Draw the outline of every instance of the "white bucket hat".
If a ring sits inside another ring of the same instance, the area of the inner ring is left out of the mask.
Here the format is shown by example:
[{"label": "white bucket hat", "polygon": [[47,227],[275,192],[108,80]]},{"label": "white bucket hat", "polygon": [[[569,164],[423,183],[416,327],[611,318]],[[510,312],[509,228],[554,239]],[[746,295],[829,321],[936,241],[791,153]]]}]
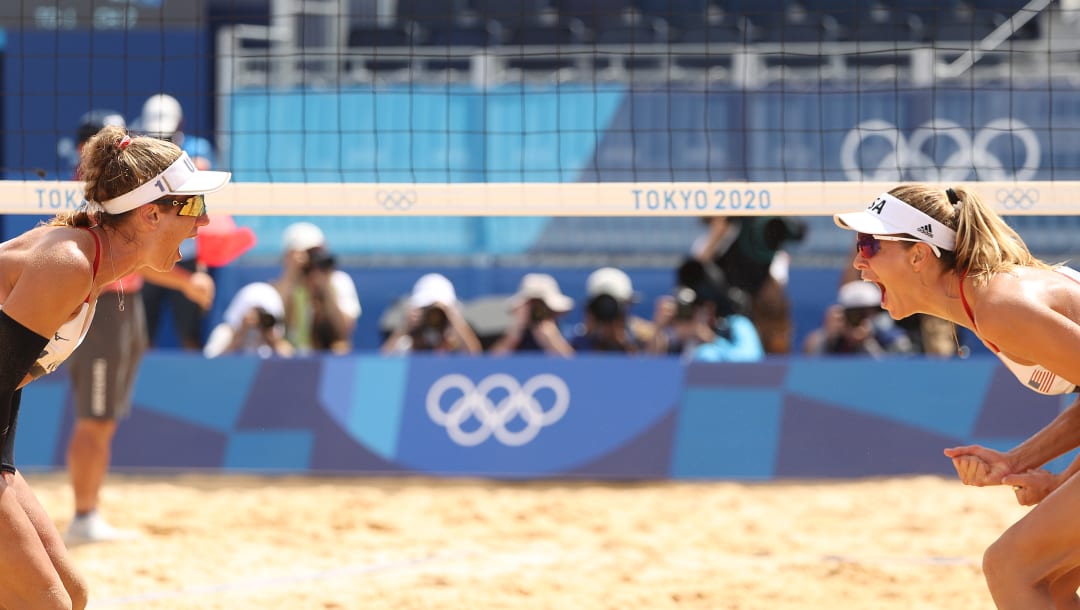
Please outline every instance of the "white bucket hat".
[{"label": "white bucket hat", "polygon": [[437,303],[456,307],[458,302],[453,284],[443,275],[436,273],[430,273],[419,278],[415,284],[409,299],[411,306],[420,309]]},{"label": "white bucket hat", "polygon": [[867,234],[886,235],[907,234],[951,252],[955,249],[956,235],[955,231],[928,215],[888,193],[882,193],[865,210],[857,212],[834,214],[834,221],[839,227]]},{"label": "white bucket hat", "polygon": [[574,300],[562,293],[557,282],[554,277],[548,274],[536,273],[529,273],[522,278],[518,291],[511,299],[511,306],[516,307],[530,300],[535,299],[541,300],[551,310],[558,313],[564,313],[569,311],[573,308]]},{"label": "white bucket hat", "polygon": [[840,306],[846,309],[850,309],[872,307],[880,306],[882,297],[881,292],[877,285],[872,283],[859,280],[855,280],[846,283],[839,289],[838,294],[837,301]]},{"label": "white bucket hat", "polygon": [[167,94],[157,94],[147,99],[143,106],[141,116],[142,129],[149,135],[160,138],[171,138],[179,129],[183,116],[182,107],[177,99]]},{"label": "white bucket hat", "polygon": [[306,251],[318,247],[324,247],[326,243],[325,235],[321,229],[315,224],[308,222],[297,222],[288,226],[283,233],[283,249],[286,251]]},{"label": "white bucket hat", "polygon": [[623,303],[634,301],[636,297],[630,277],[622,270],[612,267],[605,267],[594,270],[588,277],[586,281],[586,294],[590,298],[606,294]]},{"label": "white bucket hat", "polygon": [[223,314],[223,321],[234,329],[239,329],[247,313],[254,308],[260,308],[272,315],[281,323],[284,319],[284,307],[282,299],[276,288],[266,282],[254,282],[243,287],[238,291]]}]

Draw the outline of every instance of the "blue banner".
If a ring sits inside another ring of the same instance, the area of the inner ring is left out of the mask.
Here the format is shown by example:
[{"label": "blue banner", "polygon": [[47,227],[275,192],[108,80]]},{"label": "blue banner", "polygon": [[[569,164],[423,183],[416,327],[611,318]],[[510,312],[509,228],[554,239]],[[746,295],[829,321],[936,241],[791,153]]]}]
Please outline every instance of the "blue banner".
[{"label": "blue banner", "polygon": [[[437,476],[475,476],[511,479],[560,478],[633,479],[849,477],[952,472],[951,462],[940,453],[947,446],[974,443],[1007,450],[1052,420],[1066,402],[1027,391],[994,357],[947,360],[790,359],[753,364],[685,364],[676,359],[599,356],[564,359],[540,357],[437,357],[385,358],[373,355],[262,360],[243,357],[205,358],[161,351],[149,353],[140,372],[132,416],[120,425],[112,452],[116,469],[154,468],[361,474],[402,473]],[[15,458],[22,468],[63,467],[73,412],[65,368],[25,389]]]}]

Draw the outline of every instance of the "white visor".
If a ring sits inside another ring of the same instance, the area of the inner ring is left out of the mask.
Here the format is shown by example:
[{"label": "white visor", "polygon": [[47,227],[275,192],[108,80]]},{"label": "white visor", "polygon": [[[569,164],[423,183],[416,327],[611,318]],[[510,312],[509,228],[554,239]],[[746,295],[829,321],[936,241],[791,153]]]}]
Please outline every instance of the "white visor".
[{"label": "white visor", "polygon": [[956,235],[955,231],[928,215],[886,192],[876,198],[865,210],[857,212],[834,214],[834,221],[839,227],[867,234],[886,235],[907,234],[951,252],[955,249]]},{"label": "white visor", "polygon": [[100,203],[108,214],[119,214],[170,195],[192,195],[209,193],[222,189],[229,181],[232,173],[219,171],[201,171],[196,168],[187,153],[183,152],[180,157],[162,172],[137,188],[120,196]]}]

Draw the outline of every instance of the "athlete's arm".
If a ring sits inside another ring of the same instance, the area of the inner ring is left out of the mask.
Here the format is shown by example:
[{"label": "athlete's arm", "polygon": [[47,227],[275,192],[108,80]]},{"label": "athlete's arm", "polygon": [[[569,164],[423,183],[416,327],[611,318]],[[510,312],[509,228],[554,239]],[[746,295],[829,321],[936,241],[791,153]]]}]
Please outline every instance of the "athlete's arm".
[{"label": "athlete's arm", "polygon": [[[1047,305],[1043,299],[1035,298],[1021,289],[989,299],[980,306],[978,314],[980,336],[994,343],[1010,356],[1039,364],[1059,376],[1075,384],[1080,384],[1080,339],[1080,324]],[[1006,455],[1013,472],[1017,473],[1041,466],[1050,460],[1080,446],[1080,402],[1074,402],[1048,425]]]}]

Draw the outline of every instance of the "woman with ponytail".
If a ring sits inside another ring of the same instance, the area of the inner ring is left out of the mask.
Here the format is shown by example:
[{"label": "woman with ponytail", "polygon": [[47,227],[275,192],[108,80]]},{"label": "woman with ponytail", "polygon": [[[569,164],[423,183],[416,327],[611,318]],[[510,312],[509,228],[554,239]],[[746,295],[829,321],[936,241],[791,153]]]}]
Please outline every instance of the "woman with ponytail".
[{"label": "woman with ponytail", "polygon": [[[899,186],[881,195],[863,211],[834,215],[837,225],[857,232],[857,250],[852,264],[864,280],[876,284],[882,292],[882,307],[898,320],[917,313],[932,315],[970,329],[1026,387],[1041,394],[1077,393],[1080,373],[1080,272],[1065,266],[1047,264],[1033,256],[1021,237],[971,189],[916,184]],[[1000,536],[983,555],[983,570],[991,594],[998,609],[1080,608],[1076,593],[1080,580],[1080,491],[1080,457],[1058,474],[1041,469],[1048,462],[1080,446],[1080,400],[1075,401],[1047,426],[1011,450],[1003,452],[976,445],[944,449],[964,485],[1011,485],[1020,505],[1038,505]]]}]

